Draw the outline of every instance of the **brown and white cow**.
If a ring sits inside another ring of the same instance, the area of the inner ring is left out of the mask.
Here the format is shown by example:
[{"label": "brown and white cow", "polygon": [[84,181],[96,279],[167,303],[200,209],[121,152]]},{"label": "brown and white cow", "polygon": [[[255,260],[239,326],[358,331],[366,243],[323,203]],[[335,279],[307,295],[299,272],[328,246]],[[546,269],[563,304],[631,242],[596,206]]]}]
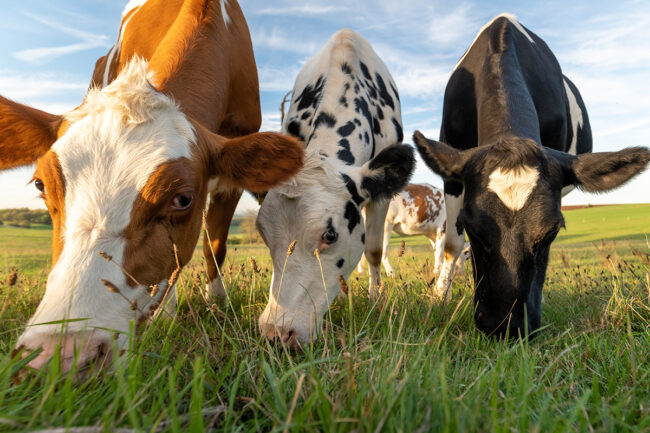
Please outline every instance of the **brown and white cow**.
[{"label": "brown and white cow", "polygon": [[[117,334],[118,347],[125,347],[131,321],[139,322],[155,309],[182,266],[189,262],[200,233],[207,194],[214,191],[207,217],[209,263],[213,263],[211,247],[222,261],[227,229],[242,188],[261,192],[293,175],[301,165],[304,152],[298,140],[276,133],[256,133],[261,122],[256,68],[248,28],[238,4],[234,0],[196,1],[149,0],[129,3],[124,13],[118,41],[108,54],[97,62],[90,90],[79,108],[59,117],[0,97],[0,170],[36,162],[34,180],[53,219],[53,265],[48,277],[45,295],[16,345],[29,351],[44,349],[29,365],[40,369],[60,346],[63,370],[69,370],[76,356],[78,367],[107,356],[113,329]],[[215,278],[216,268],[213,264],[209,277]]]},{"label": "brown and white cow", "polygon": [[[387,275],[393,278],[395,274],[388,258],[388,252],[391,234],[393,231],[401,236],[424,236],[428,238],[435,252],[434,274],[439,276],[444,260],[444,237],[446,229],[446,210],[444,200],[443,191],[429,184],[408,184],[404,190],[396,195],[390,202],[384,226],[384,230],[382,254],[382,264]],[[470,244],[466,242],[463,251],[455,266],[455,273],[462,272],[465,262],[470,254]],[[362,256],[357,269],[358,273],[364,273],[366,261]]]}]

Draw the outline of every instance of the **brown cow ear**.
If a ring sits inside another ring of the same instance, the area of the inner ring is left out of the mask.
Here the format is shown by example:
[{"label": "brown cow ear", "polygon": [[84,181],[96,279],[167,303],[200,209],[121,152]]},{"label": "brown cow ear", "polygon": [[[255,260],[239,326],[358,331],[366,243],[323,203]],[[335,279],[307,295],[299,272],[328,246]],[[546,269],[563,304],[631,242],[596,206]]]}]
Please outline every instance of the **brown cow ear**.
[{"label": "brown cow ear", "polygon": [[0,96],[0,170],[32,164],[40,157],[46,153],[57,139],[57,132],[63,120],[62,116],[52,114],[20,104]]},{"label": "brown cow ear", "polygon": [[228,139],[202,129],[199,135],[203,135],[209,149],[211,171],[211,176],[218,176],[220,184],[226,187],[242,188],[255,193],[262,193],[295,175],[303,165],[304,157],[304,148],[302,142],[297,139],[281,133],[269,132],[255,133],[240,137]]}]

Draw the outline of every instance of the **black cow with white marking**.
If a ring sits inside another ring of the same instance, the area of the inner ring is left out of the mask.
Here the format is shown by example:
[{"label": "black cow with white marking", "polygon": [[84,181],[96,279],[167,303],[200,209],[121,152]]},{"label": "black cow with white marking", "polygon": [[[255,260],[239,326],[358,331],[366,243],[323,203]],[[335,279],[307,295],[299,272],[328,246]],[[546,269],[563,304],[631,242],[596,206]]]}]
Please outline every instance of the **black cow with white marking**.
[{"label": "black cow with white marking", "polygon": [[[353,30],[341,30],[306,64],[296,79],[290,107],[283,123],[283,130],[302,139],[306,146],[305,165],[295,178],[268,192],[259,211],[257,223],[260,232],[271,253],[274,267],[269,301],[259,320],[260,330],[269,338],[279,337],[289,345],[310,341],[319,332],[323,316],[341,288],[340,280],[347,277],[356,266],[364,251],[370,265],[370,295],[380,285],[380,271],[384,222],[390,198],[406,186],[415,165],[412,147],[401,144],[403,138],[399,95],[389,71],[366,40]],[[366,210],[365,228],[360,216],[363,206]],[[296,240],[292,254],[287,255],[287,247]]]},{"label": "black cow with white marking", "polygon": [[428,139],[416,131],[414,140],[421,155],[432,170],[443,177],[449,227],[445,241],[445,266],[435,288],[444,297],[449,287],[450,271],[464,244],[463,230],[467,232],[473,254],[475,293],[475,323],[483,332],[500,336],[524,334],[540,328],[542,291],[551,243],[564,225],[560,199],[570,188],[577,187],[590,192],[604,192],[620,186],[645,168],[650,157],[648,149],[643,147],[629,148],[616,152],[592,153],[592,138],[585,106],[576,88],[563,74],[555,57],[543,40],[525,28],[512,15],[500,15],[485,26],[455,68],[445,92],[440,142]]}]

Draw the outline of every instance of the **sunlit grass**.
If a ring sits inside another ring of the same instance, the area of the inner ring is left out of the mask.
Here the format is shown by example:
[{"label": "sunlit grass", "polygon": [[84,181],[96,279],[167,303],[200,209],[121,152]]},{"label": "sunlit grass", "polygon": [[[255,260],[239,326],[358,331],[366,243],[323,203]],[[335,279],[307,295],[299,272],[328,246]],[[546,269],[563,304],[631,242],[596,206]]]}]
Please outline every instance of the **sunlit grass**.
[{"label": "sunlit grass", "polygon": [[[137,431],[284,431],[542,431],[650,431],[650,251],[644,238],[633,240],[554,245],[543,300],[543,332],[534,341],[504,342],[484,337],[473,325],[470,269],[454,281],[451,301],[443,306],[433,299],[428,284],[433,276],[433,254],[428,244],[407,245],[403,256],[390,255],[397,278],[387,281],[385,297],[373,303],[368,300],[367,277],[353,273],[348,282],[350,296],[335,301],[320,339],[302,352],[290,352],[265,340],[257,332],[257,319],[267,301],[272,261],[263,246],[232,246],[222,273],[231,296],[228,304],[205,302],[200,292],[206,281],[199,253],[178,281],[179,305],[175,321],[162,315],[143,328],[112,372],[74,384],[74,372],[61,376],[54,368],[25,377],[18,385],[13,384],[13,376],[27,361],[12,360],[10,353],[20,332],[43,294],[47,270],[23,272],[20,255],[5,254],[0,283],[0,431],[26,431],[53,427],[96,426],[108,432],[119,428]],[[20,243],[25,250],[42,248],[41,240],[25,238]],[[8,284],[13,267],[19,269],[16,285]],[[255,257],[257,273],[249,259]],[[575,226],[567,224],[569,235]]]}]

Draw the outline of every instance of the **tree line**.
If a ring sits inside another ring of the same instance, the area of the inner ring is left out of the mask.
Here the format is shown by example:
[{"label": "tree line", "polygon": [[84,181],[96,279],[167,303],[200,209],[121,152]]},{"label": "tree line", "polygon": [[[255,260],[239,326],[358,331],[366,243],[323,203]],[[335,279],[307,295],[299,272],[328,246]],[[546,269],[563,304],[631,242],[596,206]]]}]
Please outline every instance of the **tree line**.
[{"label": "tree line", "polygon": [[52,221],[49,213],[45,210],[22,208],[16,209],[0,209],[0,225],[28,228],[35,224],[44,225],[52,225]]}]

